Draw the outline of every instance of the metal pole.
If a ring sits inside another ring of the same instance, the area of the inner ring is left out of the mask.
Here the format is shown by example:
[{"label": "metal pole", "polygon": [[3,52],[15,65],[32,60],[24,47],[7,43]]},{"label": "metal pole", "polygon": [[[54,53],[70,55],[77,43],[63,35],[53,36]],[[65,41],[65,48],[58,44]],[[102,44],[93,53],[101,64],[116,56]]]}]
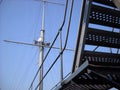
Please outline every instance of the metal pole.
[{"label": "metal pole", "polygon": [[[39,62],[40,67],[43,61],[44,55],[44,46],[39,46],[40,49]],[[44,42],[44,36],[43,38],[44,34],[44,31],[42,29],[40,32],[41,38],[42,36],[41,43],[42,45]],[[40,82],[42,80],[43,76],[43,65],[40,70]],[[43,82],[42,82],[39,87],[39,90],[43,90]]]},{"label": "metal pole", "polygon": [[[45,6],[46,0],[43,0],[43,7],[42,20],[42,30],[40,32],[40,37],[41,39],[40,44],[44,45],[44,30],[45,16]],[[40,46],[40,51],[39,60],[39,64],[41,67],[44,57],[44,46]],[[42,80],[43,76],[43,65],[40,70],[40,82]],[[43,82],[42,82],[39,87],[39,90],[43,90]]]},{"label": "metal pole", "polygon": [[43,8],[42,12],[43,10],[42,15],[42,30],[44,30],[45,17],[45,6],[46,0],[43,0]]},{"label": "metal pole", "polygon": [[[61,53],[60,58],[60,68],[61,76],[60,74],[61,78],[61,84],[63,80],[63,55]],[[62,52],[62,32],[60,30],[60,52]]]}]

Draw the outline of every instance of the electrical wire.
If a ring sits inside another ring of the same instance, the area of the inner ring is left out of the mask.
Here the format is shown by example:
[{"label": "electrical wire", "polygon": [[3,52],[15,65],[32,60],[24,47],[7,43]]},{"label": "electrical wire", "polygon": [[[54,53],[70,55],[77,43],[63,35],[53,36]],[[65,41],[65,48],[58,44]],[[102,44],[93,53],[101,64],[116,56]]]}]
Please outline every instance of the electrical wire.
[{"label": "electrical wire", "polygon": [[[55,86],[50,89],[50,90],[54,90],[56,86],[58,86],[61,82],[60,80]],[[64,80],[72,73],[70,72],[62,79]]]},{"label": "electrical wire", "polygon": [[[23,66],[23,60],[18,63],[16,68],[15,69],[13,78],[11,78],[10,85],[10,89],[14,89],[14,86],[13,88],[12,84],[14,81],[17,85],[18,81],[18,78],[17,78],[20,73],[17,73],[17,71],[21,69],[22,68],[20,68],[22,64]],[[26,52],[23,52],[23,54],[19,54],[18,57],[19,58],[23,58],[24,57],[25,59],[26,55]],[[28,51],[28,50],[29,49],[25,50]],[[20,55],[21,55],[21,56],[20,57]],[[18,62],[18,61],[17,60],[17,62]],[[16,78],[16,79],[15,80],[15,78]]]},{"label": "electrical wire", "polygon": [[[37,49],[34,54],[32,58],[25,71],[20,81],[19,82],[18,87],[17,85],[16,90],[21,90],[19,89],[20,87],[21,86],[23,87],[24,82],[25,84],[26,78],[30,69],[30,67],[34,60],[37,55],[38,51],[38,49]],[[25,80],[24,78],[25,75]],[[21,83],[22,85],[20,85]]]},{"label": "electrical wire", "polygon": [[[33,39],[36,40],[36,34],[38,26],[38,24],[40,13],[38,13],[36,17],[36,21],[37,23],[35,25],[35,29],[33,31]],[[40,12],[40,7],[38,9]]]},{"label": "electrical wire", "polygon": [[94,53],[98,48],[99,46],[96,46],[93,51]]},{"label": "electrical wire", "polygon": [[[46,81],[49,83],[46,83],[46,85],[49,84],[50,81],[51,83],[52,84],[56,83],[55,80],[56,82],[55,78],[57,78],[58,71],[55,67],[54,71],[51,71],[50,78]],[[51,65],[50,62],[52,60],[50,56],[49,59],[46,63],[47,63],[47,64],[46,68],[47,67]]]},{"label": "electrical wire", "polygon": [[[63,79],[63,55],[61,55],[60,58],[60,68],[61,76],[60,74],[61,78],[61,82]],[[60,32],[60,53],[62,50],[62,32]]]},{"label": "electrical wire", "polygon": [[69,34],[71,21],[73,8],[74,0],[71,0],[71,7],[70,5],[71,9],[70,7],[70,13],[68,25],[66,36],[66,38],[65,42],[64,47],[60,53],[55,60],[51,66],[45,74],[42,79],[36,87],[35,90],[37,90],[37,89],[41,83],[41,81],[42,83],[44,79],[49,72],[57,61],[61,55],[61,53],[62,55],[67,45],[68,38]]},{"label": "electrical wire", "polygon": [[[25,75],[28,75],[28,73],[30,69],[30,67],[33,62],[34,58],[35,58],[38,51],[37,49],[35,52],[35,53],[32,58],[29,64],[28,64],[26,69],[23,75],[16,88],[16,90],[20,90],[18,89],[22,86],[22,88],[24,84],[27,78],[26,78],[28,76]],[[33,33],[33,37],[35,41],[35,37],[37,26],[38,28],[38,23],[34,25],[37,25],[35,27],[35,31]],[[38,13],[36,21],[37,19],[38,21],[38,18],[39,14]],[[27,76],[25,77],[24,79],[24,76]],[[21,84],[22,84],[23,85],[21,85]]]},{"label": "electrical wire", "polygon": [[[27,70],[25,68],[23,73],[21,73],[21,78],[19,75],[19,79],[15,88],[15,90],[19,90],[19,88],[23,82],[22,82],[24,78],[25,73],[27,73]],[[26,63],[25,62],[24,60],[25,58],[22,60],[22,63],[20,63],[19,67],[21,70],[21,65],[24,66],[22,65]],[[26,57],[28,57],[30,54],[30,52],[28,53],[26,53]],[[30,48],[29,50],[31,50]],[[28,52],[28,50],[26,51]],[[24,55],[25,55],[25,54],[24,53]],[[32,59],[31,58],[31,60],[32,60]],[[27,67],[28,67],[28,66],[27,65]],[[18,72],[18,69],[17,70]],[[17,75],[17,77],[18,77],[18,76]],[[24,61],[24,62],[23,62],[23,61]]]},{"label": "electrical wire", "polygon": [[53,46],[59,35],[59,32],[63,30],[62,29],[65,23],[66,19],[67,10],[68,4],[68,0],[66,0],[66,3],[64,13],[64,18],[62,23],[58,31],[58,32],[55,37],[46,55],[41,65],[38,69],[37,72],[34,77],[29,88],[29,90],[30,90],[31,86],[32,88],[33,83],[35,80],[39,72],[39,71],[41,68],[47,57]]}]

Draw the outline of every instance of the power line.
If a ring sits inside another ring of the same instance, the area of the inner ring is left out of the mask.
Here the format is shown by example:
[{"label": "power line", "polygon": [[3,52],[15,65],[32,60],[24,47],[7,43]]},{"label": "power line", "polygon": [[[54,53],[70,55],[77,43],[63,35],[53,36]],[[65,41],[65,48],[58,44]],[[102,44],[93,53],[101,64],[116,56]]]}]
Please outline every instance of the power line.
[{"label": "power line", "polygon": [[29,90],[30,90],[33,84],[33,83],[35,80],[41,67],[45,61],[47,57],[53,46],[59,35],[59,32],[63,30],[62,29],[65,23],[66,19],[67,10],[68,4],[68,0],[66,0],[66,3],[64,13],[64,18],[62,23],[58,31],[58,32],[55,37],[46,55],[44,59],[42,64],[41,65],[38,69],[37,72],[34,77],[29,88]]},{"label": "power line", "polygon": [[[20,74],[17,75],[18,80],[17,80],[16,87],[14,86],[15,87],[15,90],[19,90],[18,88],[19,88],[20,84],[22,84],[21,82],[22,82],[22,80],[24,78],[24,74],[26,72],[26,69],[24,69],[23,65],[25,64],[25,57],[27,58],[30,55],[30,52],[29,53],[27,53],[28,52],[28,49],[27,52],[25,54],[23,52],[24,58],[22,57],[22,63],[19,63],[19,68],[18,69],[16,67],[17,71],[19,70],[19,72]],[[20,73],[21,70],[21,66],[23,67],[24,70],[24,72],[23,72],[23,69],[22,72]],[[30,50],[30,49],[29,49]],[[20,70],[19,69],[20,69]],[[17,73],[17,72],[16,73]]]},{"label": "power line", "polygon": [[[21,68],[22,64],[23,66],[23,60],[21,61],[20,62],[15,65],[17,65],[13,73],[14,74],[12,78],[11,79],[10,84],[10,88],[8,89],[13,89],[14,90],[15,85],[13,88],[12,82],[13,84],[15,82],[17,85],[19,81],[18,79],[18,76],[21,74],[16,72],[19,70],[20,72]],[[25,59],[26,55],[26,52],[21,53],[23,54],[20,53],[18,56],[18,58],[23,58],[24,57]],[[28,49],[27,48],[27,50],[28,50]],[[18,51],[17,50],[17,52],[18,52]],[[18,62],[18,61],[17,60],[17,62]],[[16,79],[15,80],[15,78],[16,78]]]},{"label": "power line", "polygon": [[[24,72],[22,77],[18,84],[18,87],[17,85],[16,90],[20,90],[18,89],[20,88],[22,84],[24,84],[27,77],[28,72],[32,63],[33,63],[33,61],[35,58],[37,54],[38,50],[39,49],[37,49],[34,54],[30,62],[27,66],[27,67]],[[24,77],[25,75],[25,79]],[[21,84],[21,85],[20,86],[20,84]],[[23,86],[22,85],[22,87],[23,87]]]},{"label": "power line", "polygon": [[[53,86],[50,90],[54,90],[56,86],[58,86],[61,82],[60,80],[55,86],[54,84],[54,88]],[[63,80],[67,78],[71,73],[70,71],[63,79]]]},{"label": "power line", "polygon": [[70,5],[71,9],[70,7],[70,13],[68,25],[66,36],[66,38],[63,50],[61,52],[57,57],[51,66],[45,74],[42,79],[36,87],[35,90],[37,90],[37,89],[39,86],[43,81],[43,80],[52,68],[57,61],[58,59],[61,55],[61,53],[62,55],[67,45],[68,38],[69,34],[70,27],[72,14],[73,8],[73,6],[74,0],[71,0],[71,7]]}]

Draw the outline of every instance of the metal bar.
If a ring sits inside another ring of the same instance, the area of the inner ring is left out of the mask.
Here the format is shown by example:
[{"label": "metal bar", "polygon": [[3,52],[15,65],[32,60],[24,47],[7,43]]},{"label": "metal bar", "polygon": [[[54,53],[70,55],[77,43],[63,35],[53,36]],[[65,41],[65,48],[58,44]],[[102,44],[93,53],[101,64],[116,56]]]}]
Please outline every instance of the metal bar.
[{"label": "metal bar", "polygon": [[[43,0],[43,4],[42,17],[42,28],[40,32],[40,37],[38,38],[41,38],[41,41],[40,41],[43,45],[44,43],[44,35],[45,29],[44,31],[45,24],[44,26],[45,22],[45,10],[46,0]],[[40,50],[39,57],[39,68],[43,62],[44,56],[44,46],[40,46],[39,49]],[[43,68],[45,67],[42,66],[39,72],[39,82],[42,81],[40,85],[39,86],[39,90],[43,90],[43,80],[42,82],[43,76]]]},{"label": "metal bar", "polygon": [[[43,64],[44,54],[44,46],[40,46],[39,49],[40,49],[39,58],[39,66],[41,66],[42,62]],[[41,81],[43,77],[43,68],[45,67],[42,66],[39,72],[39,81]],[[40,37],[42,37],[42,39],[41,43],[44,44],[44,30],[41,30]],[[39,86],[39,90],[43,90],[43,81]]]},{"label": "metal bar", "polygon": [[117,54],[119,54],[119,47],[117,50]]},{"label": "metal bar", "polygon": [[[62,83],[63,79],[63,55],[61,53],[60,58],[60,68],[61,76],[60,74],[61,80]],[[60,30],[60,52],[62,52],[62,32]]]},{"label": "metal bar", "polygon": [[45,61],[51,50],[53,46],[59,35],[59,31],[62,31],[62,29],[65,23],[66,19],[67,10],[68,6],[68,0],[66,0],[66,3],[64,11],[64,18],[62,23],[58,31],[58,32],[55,37],[48,51],[45,56],[42,64],[38,69],[30,85],[29,90],[30,90],[30,88],[35,80],[38,74],[41,67]]},{"label": "metal bar", "polygon": [[[88,61],[85,61],[77,70],[70,75],[67,79],[62,82],[63,85],[67,84],[71,81],[79,74],[83,71],[88,67],[89,63]],[[61,85],[57,87],[53,90],[59,90],[63,87]]]},{"label": "metal bar", "polygon": [[[43,77],[42,81],[38,82],[40,83],[35,87],[35,90],[37,90],[38,86],[39,86],[46,76],[50,71],[54,65],[57,61],[61,54],[63,54],[64,50],[65,50],[67,45],[68,39],[70,28],[72,15],[73,8],[74,0],[71,0],[70,10],[69,17],[67,30],[65,42],[64,46],[62,50],[55,60],[50,67]],[[43,65],[43,64],[42,63],[42,65]],[[39,69],[40,69],[40,68],[39,67]]]},{"label": "metal bar", "polygon": [[[104,25],[102,26],[107,26],[111,27],[120,28],[119,17],[120,19],[120,11],[108,8],[96,5],[92,4],[90,15],[90,20],[89,18],[90,23],[95,24]],[[109,17],[104,17],[104,16],[108,16]]]},{"label": "metal bar", "polygon": [[[47,48],[50,48],[50,46],[46,45],[38,44],[32,44],[23,42],[19,42],[7,40],[3,40],[6,42],[13,43],[26,45],[37,46],[43,46]],[[75,51],[75,50],[67,48],[67,49],[64,50],[68,51]],[[52,47],[54,49],[58,49],[59,51],[60,48],[53,46]]]},{"label": "metal bar", "polygon": [[[111,46],[110,49],[110,53],[113,53],[112,50]],[[112,27],[112,32],[114,32],[114,27]]]},{"label": "metal bar", "polygon": [[35,80],[41,67],[45,61],[51,50],[53,46],[59,35],[59,31],[62,31],[62,29],[65,23],[66,19],[67,10],[68,4],[68,0],[66,0],[66,4],[64,12],[64,18],[62,23],[58,31],[58,32],[55,37],[46,55],[45,56],[44,60],[42,64],[38,69],[37,72],[34,77],[29,88],[29,90],[31,86]]},{"label": "metal bar", "polygon": [[101,52],[96,52],[88,51],[84,51],[83,57],[82,58],[82,62],[86,61],[87,60],[91,63],[97,65],[110,66],[119,66],[120,62],[120,55],[118,54],[105,53]]},{"label": "metal bar", "polygon": [[[62,81],[59,82],[52,88],[49,90],[54,90],[61,82]],[[63,80],[71,74],[71,72],[67,74],[63,79]]]},{"label": "metal bar", "polygon": [[104,75],[92,70],[90,70],[91,72],[98,76],[103,78],[108,81],[109,81],[109,82],[113,87],[120,88],[120,84],[108,78]]},{"label": "metal bar", "polygon": [[76,49],[74,57],[74,61],[72,71],[73,72],[80,66],[82,53],[84,48],[85,41],[85,37],[86,31],[88,27],[89,17],[91,5],[91,2],[93,1],[89,0],[83,0],[82,3],[82,9],[81,16],[80,21],[81,19],[80,23],[79,30],[78,34],[79,32],[77,42]]},{"label": "metal bar", "polygon": [[107,31],[93,28],[88,28],[88,29],[86,37],[86,42],[85,43],[90,45],[94,45],[106,47],[116,48],[120,48],[120,41],[119,43],[120,37],[119,39],[120,35],[120,34],[116,32]]},{"label": "metal bar", "polygon": [[[55,2],[47,1],[45,2],[47,3],[54,4],[64,6],[65,4]],[[42,1],[43,3],[43,0],[34,0],[37,1]]]},{"label": "metal bar", "polygon": [[112,66],[107,66],[99,65],[89,64],[89,66],[96,68],[104,68],[108,69],[106,68],[112,69],[116,69],[116,70],[120,69],[120,66],[114,66],[110,65]]},{"label": "metal bar", "polygon": [[96,46],[93,51],[95,52],[98,48],[100,46]]},{"label": "metal bar", "polygon": [[79,21],[80,25],[79,23],[79,29],[77,37],[77,39],[76,43],[77,41],[75,51],[74,60],[72,70],[73,73],[75,71],[76,63],[77,59],[76,61],[77,57],[76,55],[78,54],[78,50],[80,38],[79,39],[80,36],[82,24],[84,15],[85,6],[86,0],[82,0],[81,10],[80,15],[80,21],[79,19],[80,23]]},{"label": "metal bar", "polygon": [[113,0],[93,0],[93,1],[104,5],[111,6],[115,8],[116,8],[116,7],[113,2]]}]

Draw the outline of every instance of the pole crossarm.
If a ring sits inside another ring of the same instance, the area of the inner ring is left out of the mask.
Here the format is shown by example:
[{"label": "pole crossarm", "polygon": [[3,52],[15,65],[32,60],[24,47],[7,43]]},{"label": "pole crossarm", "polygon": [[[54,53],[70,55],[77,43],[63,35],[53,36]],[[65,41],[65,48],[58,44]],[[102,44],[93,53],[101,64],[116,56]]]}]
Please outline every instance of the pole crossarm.
[{"label": "pole crossarm", "polygon": [[66,5],[62,3],[53,2],[45,0],[34,0],[37,1],[46,2],[47,3],[54,4],[62,6]]},{"label": "pole crossarm", "polygon": [[[20,42],[8,40],[4,40],[4,42],[12,43],[19,44],[27,45],[34,46],[41,46],[39,47],[43,46],[47,48],[51,48],[50,47],[48,44],[50,43],[46,44],[33,44],[24,42]],[[68,51],[75,51],[73,49],[67,48],[67,49],[64,50]],[[52,48],[54,49],[58,49],[59,50],[61,48],[53,46]]]}]

